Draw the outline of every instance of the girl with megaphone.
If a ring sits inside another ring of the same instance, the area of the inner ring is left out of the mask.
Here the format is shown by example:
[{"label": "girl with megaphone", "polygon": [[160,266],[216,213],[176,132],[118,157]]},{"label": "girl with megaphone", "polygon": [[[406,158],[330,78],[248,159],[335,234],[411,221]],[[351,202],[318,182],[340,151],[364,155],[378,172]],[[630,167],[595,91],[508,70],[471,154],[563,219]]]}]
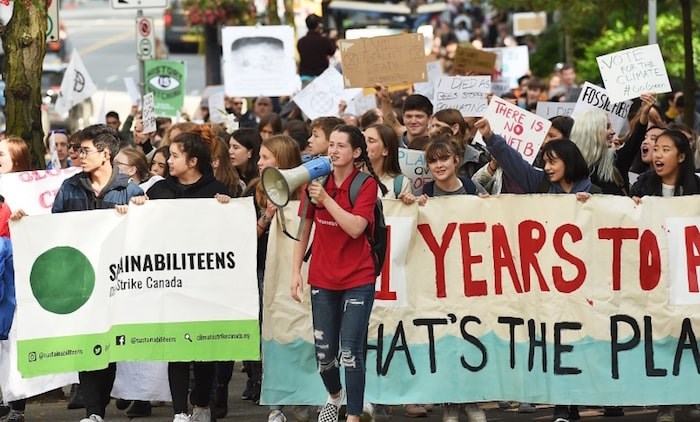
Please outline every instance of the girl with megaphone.
[{"label": "girl with megaphone", "polygon": [[[373,226],[378,189],[387,190],[380,182],[368,157],[364,135],[357,127],[342,125],[331,131],[328,154],[333,164],[333,170],[324,184],[314,181],[307,188],[309,198],[315,202],[301,218],[305,220],[300,240],[294,247],[291,289],[292,298],[299,303],[304,289],[304,282],[301,272],[302,263],[310,238],[312,220],[316,224],[307,281],[314,288],[311,297],[313,328],[315,335],[316,356],[321,376],[329,396],[318,417],[319,422],[337,422],[343,399],[347,396],[347,422],[359,422],[362,413],[365,382],[364,346],[375,292],[375,269],[367,233]],[[363,164],[371,175],[361,187],[353,206],[350,199],[349,187],[359,172],[357,164]],[[339,365],[345,366],[345,389],[341,384]],[[306,209],[302,203],[300,210]]]}]

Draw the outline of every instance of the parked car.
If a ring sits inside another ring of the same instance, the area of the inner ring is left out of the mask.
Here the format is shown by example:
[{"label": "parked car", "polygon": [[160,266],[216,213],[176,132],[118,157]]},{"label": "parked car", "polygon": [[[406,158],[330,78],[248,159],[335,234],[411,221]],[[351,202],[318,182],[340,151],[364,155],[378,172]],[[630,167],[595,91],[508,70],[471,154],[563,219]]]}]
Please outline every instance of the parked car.
[{"label": "parked car", "polygon": [[170,52],[183,52],[185,51],[196,52],[203,36],[201,26],[193,26],[189,24],[187,17],[187,12],[184,8],[181,0],[171,0],[170,5],[165,9],[163,19],[165,28],[164,33],[165,44]]},{"label": "parked car", "polygon": [[54,108],[59,95],[61,83],[67,67],[66,63],[55,65],[44,64],[41,83],[43,102],[48,115],[49,123],[51,129],[55,129],[62,128],[72,133],[89,125],[93,114],[93,105],[91,99],[89,98],[76,105],[68,112],[60,113]]}]

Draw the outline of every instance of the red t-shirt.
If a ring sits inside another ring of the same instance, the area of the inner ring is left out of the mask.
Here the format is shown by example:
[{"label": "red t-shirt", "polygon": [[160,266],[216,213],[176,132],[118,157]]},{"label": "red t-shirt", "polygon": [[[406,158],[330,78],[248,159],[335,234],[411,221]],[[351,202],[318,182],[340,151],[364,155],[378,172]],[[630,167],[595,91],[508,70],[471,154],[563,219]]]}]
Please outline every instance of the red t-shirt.
[{"label": "red t-shirt", "polygon": [[[368,284],[375,284],[374,264],[367,235],[363,234],[355,240],[341,228],[326,209],[318,205],[309,204],[306,218],[313,219],[315,226],[308,280],[311,286],[332,290],[345,290]],[[333,198],[343,209],[367,220],[371,230],[374,223],[374,209],[376,204],[378,186],[375,179],[369,178],[361,187],[354,206],[350,207],[349,188],[353,179],[360,170],[355,169],[340,187],[336,187],[332,173],[328,178],[327,182],[324,187],[328,195]],[[300,207],[300,213],[303,208],[303,201]]]},{"label": "red t-shirt", "polygon": [[5,237],[10,237],[9,224],[9,218],[11,214],[11,210],[4,201],[0,206],[0,236]]}]

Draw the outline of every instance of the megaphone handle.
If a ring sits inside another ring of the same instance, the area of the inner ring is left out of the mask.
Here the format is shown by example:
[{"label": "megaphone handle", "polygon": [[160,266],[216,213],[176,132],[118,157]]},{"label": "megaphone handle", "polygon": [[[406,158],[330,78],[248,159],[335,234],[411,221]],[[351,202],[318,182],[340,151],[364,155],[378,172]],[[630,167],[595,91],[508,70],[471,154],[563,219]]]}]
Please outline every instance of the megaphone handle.
[{"label": "megaphone handle", "polygon": [[[317,182],[321,184],[321,185],[325,187],[326,181],[327,183],[328,176],[323,176],[313,180],[312,182]],[[308,192],[308,185],[305,191],[307,195],[307,196],[314,205],[318,204],[317,203],[316,199],[311,198]]]}]

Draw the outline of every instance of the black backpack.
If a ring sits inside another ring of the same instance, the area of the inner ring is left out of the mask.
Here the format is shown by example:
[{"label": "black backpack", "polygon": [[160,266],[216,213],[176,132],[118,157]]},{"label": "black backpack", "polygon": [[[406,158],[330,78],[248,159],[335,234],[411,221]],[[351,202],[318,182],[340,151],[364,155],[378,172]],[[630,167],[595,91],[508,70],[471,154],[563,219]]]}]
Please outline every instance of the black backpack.
[{"label": "black backpack", "polygon": [[[375,268],[375,275],[380,276],[386,256],[388,231],[384,218],[382,201],[378,199],[375,206],[374,213],[374,229],[371,233],[369,224],[365,231],[368,239]],[[359,194],[361,187],[371,176],[363,172],[358,172],[351,182],[349,189],[349,197],[351,206],[354,207],[355,202]]]}]

